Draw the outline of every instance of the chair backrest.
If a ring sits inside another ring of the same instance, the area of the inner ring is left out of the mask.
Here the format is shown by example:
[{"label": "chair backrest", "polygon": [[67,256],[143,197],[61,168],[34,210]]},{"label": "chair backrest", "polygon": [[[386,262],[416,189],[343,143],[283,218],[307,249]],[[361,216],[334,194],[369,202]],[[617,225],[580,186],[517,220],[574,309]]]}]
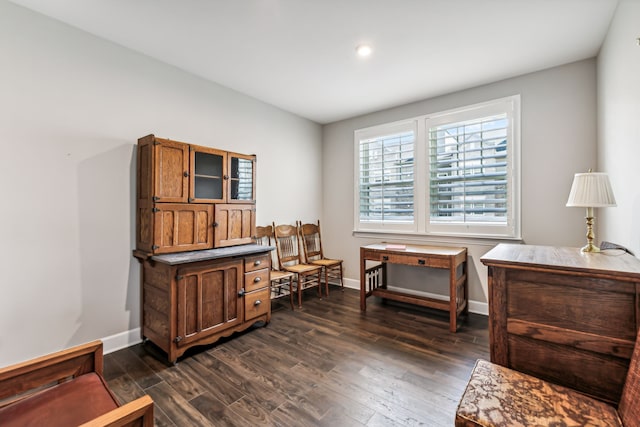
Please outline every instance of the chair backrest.
[{"label": "chair backrest", "polygon": [[317,225],[312,223],[302,224],[302,222],[298,221],[298,227],[300,231],[301,241],[306,261],[318,259],[322,259],[323,257],[320,228],[320,223],[318,219]]},{"label": "chair backrest", "polygon": [[640,329],[636,338],[636,342],[626,379],[621,398],[618,408],[618,412],[623,425],[626,427],[640,427]]},{"label": "chair backrest", "polygon": [[278,259],[278,263],[281,269],[288,265],[299,264],[303,263],[302,259],[300,255],[297,226],[287,225],[289,224],[277,225],[273,225],[274,238]]},{"label": "chair backrest", "polygon": [[267,246],[271,245],[271,240],[273,237],[273,227],[270,225],[266,226],[256,226],[256,230],[255,241],[257,245]]}]

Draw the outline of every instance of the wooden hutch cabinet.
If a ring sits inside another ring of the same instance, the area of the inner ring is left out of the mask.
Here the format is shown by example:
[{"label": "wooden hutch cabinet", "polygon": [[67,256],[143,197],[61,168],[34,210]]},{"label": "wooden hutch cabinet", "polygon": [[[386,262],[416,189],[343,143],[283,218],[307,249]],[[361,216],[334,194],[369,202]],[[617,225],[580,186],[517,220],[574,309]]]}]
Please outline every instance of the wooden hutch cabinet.
[{"label": "wooden hutch cabinet", "polygon": [[248,328],[258,321],[269,322],[271,314],[269,280],[272,247],[253,244],[255,232],[255,193],[256,157],[146,135],[138,140],[137,163],[136,249],[134,255],[142,264],[142,337],[151,341],[167,353],[169,361],[174,362],[191,346],[210,344],[225,336]]},{"label": "wooden hutch cabinet", "polygon": [[138,139],[137,176],[137,230],[136,245],[138,250],[148,253],[157,254],[206,249],[250,243],[255,232],[255,156],[239,154],[156,137],[152,134]]}]

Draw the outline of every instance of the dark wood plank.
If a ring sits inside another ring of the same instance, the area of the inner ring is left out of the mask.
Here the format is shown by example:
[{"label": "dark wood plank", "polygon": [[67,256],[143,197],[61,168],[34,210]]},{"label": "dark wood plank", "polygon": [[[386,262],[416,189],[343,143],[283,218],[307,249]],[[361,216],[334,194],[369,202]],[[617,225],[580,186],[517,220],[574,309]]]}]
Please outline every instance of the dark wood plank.
[{"label": "dark wood plank", "polygon": [[303,308],[292,311],[287,303],[273,302],[272,322],[265,328],[256,328],[237,334],[214,345],[191,349],[175,366],[168,366],[154,344],[137,345],[105,356],[105,375],[120,401],[130,401],[146,392],[156,400],[156,425],[225,426],[281,425],[292,426],[404,426],[411,425],[452,426],[457,403],[476,359],[489,357],[488,318],[471,314],[454,335],[447,330],[448,317],[435,311],[399,303],[370,298],[366,314],[359,311],[359,292],[351,289],[341,291],[335,286],[329,297],[319,300],[313,289],[304,294]]}]

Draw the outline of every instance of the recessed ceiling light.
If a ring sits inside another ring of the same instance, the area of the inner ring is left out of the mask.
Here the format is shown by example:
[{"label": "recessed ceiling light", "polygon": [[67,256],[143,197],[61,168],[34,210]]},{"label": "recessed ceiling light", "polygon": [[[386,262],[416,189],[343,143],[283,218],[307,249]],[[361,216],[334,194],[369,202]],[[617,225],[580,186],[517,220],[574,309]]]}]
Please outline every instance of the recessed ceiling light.
[{"label": "recessed ceiling light", "polygon": [[356,51],[359,56],[364,57],[371,55],[372,51],[372,47],[366,44],[361,44],[356,47]]}]

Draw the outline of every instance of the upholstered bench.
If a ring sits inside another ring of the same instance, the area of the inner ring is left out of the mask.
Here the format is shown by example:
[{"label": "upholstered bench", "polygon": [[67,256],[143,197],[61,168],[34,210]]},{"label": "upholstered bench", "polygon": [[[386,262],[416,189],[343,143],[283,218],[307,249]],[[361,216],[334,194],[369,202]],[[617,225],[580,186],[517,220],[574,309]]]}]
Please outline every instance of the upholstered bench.
[{"label": "upholstered bench", "polygon": [[153,402],[149,396],[144,396],[121,407],[104,380],[102,373],[103,365],[102,342],[93,342],[5,368],[0,369],[0,425],[4,427],[47,426],[76,426],[84,424],[92,426],[136,426],[149,427],[153,426]]},{"label": "upholstered bench", "polygon": [[593,426],[611,426],[640,427],[640,350],[639,335],[630,364],[620,402],[617,408],[582,394],[574,390],[547,382],[538,378],[483,360],[477,361],[457,409],[455,423],[456,427],[489,426],[529,427],[538,426],[578,427]]}]

